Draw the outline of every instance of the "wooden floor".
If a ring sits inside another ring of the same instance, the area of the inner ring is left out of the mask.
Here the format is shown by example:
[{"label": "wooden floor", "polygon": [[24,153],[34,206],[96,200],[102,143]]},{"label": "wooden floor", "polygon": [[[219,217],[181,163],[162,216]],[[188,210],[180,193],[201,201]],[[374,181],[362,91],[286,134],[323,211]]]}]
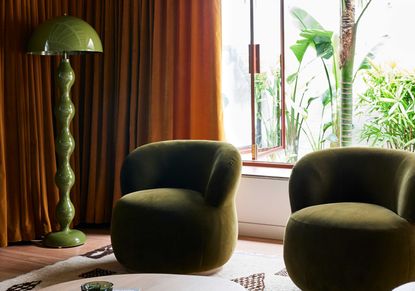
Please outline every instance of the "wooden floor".
[{"label": "wooden floor", "polygon": [[[0,248],[0,281],[6,280],[14,277],[45,266],[70,257],[83,254],[87,252],[98,248],[110,244],[109,229],[82,229],[87,235],[87,240],[85,244],[81,246],[72,248],[63,248],[59,249],[42,247],[39,241],[34,241],[30,243],[20,244],[13,245],[5,248]],[[275,255],[282,255],[282,245],[281,241],[256,239],[247,237],[240,237],[236,247],[236,251]]]}]

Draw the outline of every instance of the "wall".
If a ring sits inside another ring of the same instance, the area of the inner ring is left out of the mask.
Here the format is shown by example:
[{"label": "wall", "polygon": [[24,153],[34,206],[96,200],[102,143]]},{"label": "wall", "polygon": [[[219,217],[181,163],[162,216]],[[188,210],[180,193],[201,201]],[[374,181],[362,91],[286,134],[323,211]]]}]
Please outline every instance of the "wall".
[{"label": "wall", "polygon": [[239,224],[239,234],[247,236],[276,239],[282,240],[284,234],[286,223],[291,213],[288,192],[288,177],[272,177],[249,175],[243,175],[240,184],[236,199]]}]

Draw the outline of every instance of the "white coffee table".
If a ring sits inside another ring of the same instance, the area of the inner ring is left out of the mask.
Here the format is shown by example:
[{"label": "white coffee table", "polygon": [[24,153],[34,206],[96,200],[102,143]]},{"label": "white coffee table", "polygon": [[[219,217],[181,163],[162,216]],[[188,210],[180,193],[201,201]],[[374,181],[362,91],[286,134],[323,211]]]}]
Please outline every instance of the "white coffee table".
[{"label": "white coffee table", "polygon": [[393,291],[415,291],[415,282],[410,282],[393,289]]},{"label": "white coffee table", "polygon": [[95,281],[108,281],[114,283],[113,290],[124,289],[138,289],[141,291],[211,291],[247,291],[242,286],[232,281],[216,277],[189,275],[156,274],[124,274],[122,275],[118,275],[104,276],[70,281],[46,287],[40,290],[47,291],[74,291],[81,290],[80,286],[86,282]]}]

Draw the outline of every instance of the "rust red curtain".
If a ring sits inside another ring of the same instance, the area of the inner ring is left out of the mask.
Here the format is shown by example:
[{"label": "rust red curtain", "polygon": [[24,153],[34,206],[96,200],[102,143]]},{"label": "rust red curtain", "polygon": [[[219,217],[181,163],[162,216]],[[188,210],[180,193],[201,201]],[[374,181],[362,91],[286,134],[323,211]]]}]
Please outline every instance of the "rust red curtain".
[{"label": "rust red curtain", "polygon": [[173,139],[221,139],[223,135],[220,93],[220,0],[204,1],[182,0],[171,1],[153,0],[97,0],[93,1],[73,0],[5,0],[0,2],[0,245],[5,246],[10,242],[31,240],[57,228],[54,213],[59,194],[54,182],[56,167],[54,142],[55,128],[53,108],[59,93],[56,88],[54,77],[60,57],[31,56],[26,54],[27,41],[36,26],[47,19],[66,13],[83,19],[96,29],[103,43],[104,53],[71,57],[71,62],[77,78],[72,89],[72,98],[77,111],[72,124],[72,131],[76,144],[71,163],[76,175],[76,181],[71,194],[76,211],[74,223],[88,223],[97,224],[110,222],[113,203],[120,197],[119,184],[119,173],[123,159],[133,149],[139,145],[158,140]]},{"label": "rust red curtain", "polygon": [[153,141],[166,139],[189,138],[217,139],[223,136],[221,125],[222,121],[220,95],[220,49],[221,45],[220,24],[220,1],[187,1],[154,1],[154,14],[152,34],[151,96],[139,109],[140,114],[148,117],[148,123],[142,123],[140,139]]}]

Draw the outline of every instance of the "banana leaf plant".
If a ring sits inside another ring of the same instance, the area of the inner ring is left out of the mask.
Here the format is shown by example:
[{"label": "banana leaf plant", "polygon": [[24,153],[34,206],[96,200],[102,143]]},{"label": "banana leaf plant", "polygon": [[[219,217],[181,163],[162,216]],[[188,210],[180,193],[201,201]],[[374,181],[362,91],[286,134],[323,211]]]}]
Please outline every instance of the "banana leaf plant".
[{"label": "banana leaf plant", "polygon": [[[380,40],[363,58],[357,70],[353,71],[355,48],[355,39],[352,43],[351,49],[348,55],[348,59],[343,59],[343,67],[340,59],[345,57],[345,44],[344,40],[339,46],[338,37],[332,32],[324,29],[322,25],[312,16],[306,11],[300,8],[295,7],[291,9],[291,14],[296,21],[302,37],[291,49],[296,56],[298,61],[301,62],[307,49],[311,47],[316,50],[317,57],[320,57],[327,83],[327,88],[321,96],[317,97],[309,97],[307,104],[303,111],[307,111],[311,103],[315,100],[320,100],[322,105],[321,116],[321,121],[317,137],[309,127],[299,122],[293,122],[300,125],[302,129],[292,127],[297,129],[297,139],[299,138],[300,130],[304,132],[313,150],[318,150],[323,148],[326,141],[330,142],[330,146],[335,147],[339,145],[340,136],[344,136],[342,145],[351,145],[344,140],[351,141],[351,137],[353,125],[347,125],[346,120],[352,121],[353,95],[352,86],[357,74],[361,70],[365,70],[371,68],[371,61],[374,57],[378,48],[383,44]],[[366,3],[355,25],[354,30],[357,30],[357,25],[372,0],[360,1]],[[295,98],[297,83],[300,71],[299,70],[286,81],[290,83],[290,78],[295,77],[293,98]],[[324,116],[328,106],[330,109],[331,120],[324,120]],[[339,114],[343,121],[339,122]],[[337,100],[340,94],[342,100]],[[290,124],[289,119],[286,124]],[[340,129],[342,127],[342,134]]]},{"label": "banana leaf plant", "polygon": [[[287,77],[287,83],[293,87],[291,95],[288,100],[287,121],[287,148],[291,158],[295,157],[298,150],[298,143],[301,132],[304,132],[311,145],[314,150],[321,149],[325,141],[337,142],[336,130],[337,132],[336,121],[337,113],[335,101],[338,89],[337,64],[334,52],[336,47],[333,38],[333,32],[324,29],[316,19],[303,9],[294,7],[291,11],[291,14],[297,22],[298,26],[301,30],[300,37],[290,48],[294,54],[298,62],[297,72]],[[315,50],[316,56],[321,62],[324,74],[326,77],[328,89],[320,96],[312,97],[306,95],[309,85],[315,76],[305,83],[305,89],[299,93],[298,83],[301,73],[303,60],[305,55],[309,49]],[[316,100],[321,100],[322,108],[321,114],[322,118],[325,114],[326,107],[330,105],[331,111],[331,120],[320,124],[319,132],[317,138],[314,137],[312,132],[306,123],[309,107]],[[332,63],[332,75],[330,72],[330,63]]]}]

